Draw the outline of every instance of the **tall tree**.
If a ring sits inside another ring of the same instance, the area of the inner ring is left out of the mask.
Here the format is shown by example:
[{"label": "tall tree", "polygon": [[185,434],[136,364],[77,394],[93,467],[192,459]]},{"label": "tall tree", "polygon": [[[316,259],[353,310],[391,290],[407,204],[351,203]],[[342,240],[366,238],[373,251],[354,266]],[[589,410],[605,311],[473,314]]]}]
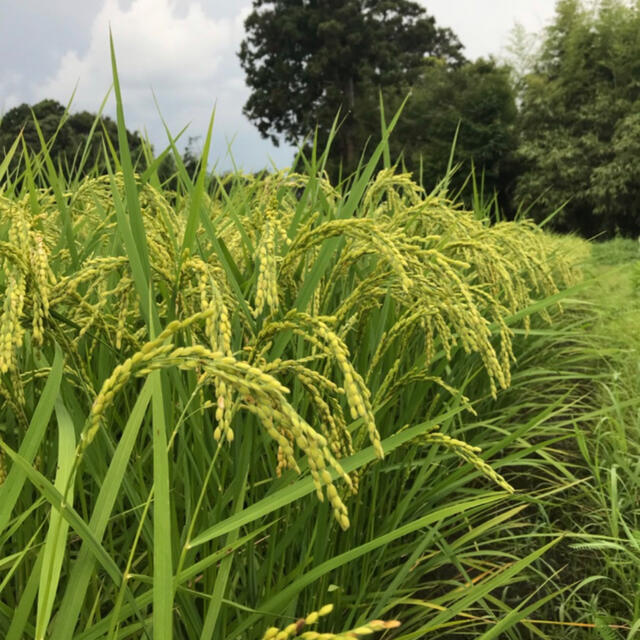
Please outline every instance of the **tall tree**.
[{"label": "tall tree", "polygon": [[519,156],[525,168],[518,181],[516,195],[525,204],[536,202],[535,210],[542,216],[559,207],[566,205],[554,222],[560,230],[577,230],[586,235],[622,233],[635,234],[640,233],[640,158],[636,150],[640,147],[640,11],[640,1],[632,4],[618,0],[603,0],[594,7],[577,0],[560,0],[557,5],[555,20],[548,29],[533,73],[527,77],[522,97]]},{"label": "tall tree", "polygon": [[371,130],[361,124],[379,89],[405,88],[424,66],[426,58],[439,59],[446,65],[458,65],[464,62],[461,43],[449,29],[440,28],[418,3],[407,0],[254,0],[252,12],[245,22],[247,34],[241,45],[239,58],[252,92],[244,108],[244,113],[255,123],[261,134],[277,144],[281,138],[296,145],[318,128],[321,145],[325,142],[333,120],[339,111],[343,119],[339,137],[334,147],[334,155],[348,170],[353,168]]}]

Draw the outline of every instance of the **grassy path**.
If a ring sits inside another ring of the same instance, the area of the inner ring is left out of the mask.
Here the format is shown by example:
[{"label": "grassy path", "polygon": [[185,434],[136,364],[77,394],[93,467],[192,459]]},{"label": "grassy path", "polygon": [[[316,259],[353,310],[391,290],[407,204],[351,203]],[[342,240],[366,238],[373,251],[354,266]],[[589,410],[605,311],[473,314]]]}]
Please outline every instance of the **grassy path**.
[{"label": "grassy path", "polygon": [[[617,239],[603,244],[595,244],[592,248],[591,259],[586,269],[586,275],[594,278],[593,285],[587,291],[587,296],[601,308],[600,322],[593,330],[618,351],[615,356],[612,385],[614,397],[630,400],[640,398],[640,243],[629,239]],[[637,406],[632,406],[625,412],[625,422],[629,429],[629,437],[640,443],[640,419]]]},{"label": "grassy path", "polygon": [[574,555],[567,560],[577,563],[576,575],[580,577],[563,603],[565,619],[580,623],[594,623],[596,628],[565,628],[561,636],[579,639],[600,638],[607,640],[636,638],[640,632],[640,441],[640,246],[637,241],[618,239],[603,243],[594,243],[584,271],[589,284],[584,294],[585,299],[595,304],[599,311],[593,324],[587,330],[603,357],[604,373],[597,366],[592,377],[598,380],[596,394],[591,403],[599,412],[591,432],[578,437],[583,460],[579,463],[587,473],[587,480],[573,496],[573,503],[583,511],[574,521],[569,515],[564,523],[568,531],[577,532],[582,540],[571,547]]},{"label": "grassy path", "polygon": [[533,426],[522,434],[521,447],[547,440],[540,466],[520,464],[508,479],[534,501],[519,528],[512,522],[508,533],[496,545],[496,549],[520,557],[556,535],[563,538],[552,550],[548,551],[523,582],[520,592],[515,586],[507,597],[508,606],[514,609],[537,588],[541,589],[533,599],[542,602],[546,596],[552,598],[527,619],[499,636],[513,640],[536,638],[559,640],[631,640],[640,638],[640,391],[640,294],[637,277],[640,252],[637,242],[619,240],[591,245],[580,239],[563,238],[559,241],[581,264],[586,284],[565,307],[563,318],[549,331],[544,325],[536,326],[531,337],[519,346],[518,361],[511,388],[502,394],[497,403],[478,409],[489,423],[508,430],[530,421]]}]

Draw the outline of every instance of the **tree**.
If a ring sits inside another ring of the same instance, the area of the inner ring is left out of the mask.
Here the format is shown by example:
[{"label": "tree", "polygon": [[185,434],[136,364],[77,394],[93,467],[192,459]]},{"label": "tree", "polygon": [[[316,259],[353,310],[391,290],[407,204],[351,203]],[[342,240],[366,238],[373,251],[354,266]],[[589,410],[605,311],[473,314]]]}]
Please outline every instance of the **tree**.
[{"label": "tree", "polygon": [[277,144],[282,136],[288,143],[299,144],[317,128],[320,146],[326,143],[331,124],[339,111],[343,119],[339,135],[334,147],[334,160],[342,162],[347,170],[353,169],[371,130],[362,124],[372,104],[377,103],[378,89],[402,91],[423,68],[426,59],[437,59],[449,67],[463,64],[462,45],[450,30],[437,27],[433,20],[418,3],[407,0],[254,0],[252,12],[245,21],[246,37],[241,44],[239,58],[252,92],[243,110],[262,135]]},{"label": "tree", "polygon": [[640,147],[640,45],[640,3],[630,4],[617,0],[602,1],[594,8],[588,8],[579,0],[559,0],[555,18],[547,32],[533,72],[527,77],[523,93],[520,120],[521,139],[518,154],[525,167],[517,183],[516,195],[526,205],[536,202],[535,209],[541,217],[567,203],[554,221],[559,230],[576,230],[585,235],[624,233],[637,235],[640,231],[640,158],[636,150]]},{"label": "tree", "polygon": [[422,181],[426,188],[434,186],[443,176],[446,171],[455,137],[458,132],[453,160],[461,167],[453,179],[452,189],[460,188],[467,179],[473,165],[479,174],[484,175],[485,193],[499,192],[505,195],[512,179],[510,159],[516,148],[515,124],[517,113],[514,90],[510,78],[510,69],[491,60],[480,59],[475,62],[453,67],[441,64],[427,66],[420,72],[411,88],[411,95],[390,142],[394,157],[401,155],[406,167],[415,172],[422,169]]},{"label": "tree", "polygon": [[515,89],[518,93],[522,92],[526,85],[525,79],[532,71],[537,62],[542,42],[542,34],[538,32],[528,32],[521,23],[516,23],[511,31],[509,40],[502,58],[511,71],[511,78]]},{"label": "tree", "polygon": [[[46,99],[34,105],[22,104],[8,111],[3,117],[0,123],[0,153],[6,153],[21,132],[28,150],[33,153],[39,153],[42,148],[34,121],[35,116],[44,138],[47,142],[56,137],[50,149],[51,157],[68,177],[75,176],[79,161],[88,139],[90,139],[86,161],[83,170],[83,176],[92,171],[103,173],[107,170],[104,161],[103,141],[105,134],[117,151],[119,147],[116,123],[107,116],[102,116],[91,139],[89,137],[96,115],[85,111],[69,115],[61,128],[60,123],[65,113],[64,106],[54,100]],[[128,144],[134,160],[143,163],[142,140],[139,134],[127,131]],[[19,160],[18,153],[14,158],[13,167],[17,166]]]}]

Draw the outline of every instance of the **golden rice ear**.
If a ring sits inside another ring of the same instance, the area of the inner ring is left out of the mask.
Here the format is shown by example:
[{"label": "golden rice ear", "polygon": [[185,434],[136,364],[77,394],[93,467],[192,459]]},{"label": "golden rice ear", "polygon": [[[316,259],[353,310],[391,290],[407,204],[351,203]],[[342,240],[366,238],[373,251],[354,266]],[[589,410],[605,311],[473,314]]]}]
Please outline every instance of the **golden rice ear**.
[{"label": "golden rice ear", "polygon": [[271,627],[263,635],[262,640],[287,640],[296,637],[306,640],[346,640],[368,636],[374,633],[399,627],[402,623],[397,620],[384,621],[380,620],[373,620],[359,627],[349,630],[336,633],[320,633],[306,628],[318,623],[320,618],[327,616],[333,611],[333,604],[328,604],[291,624],[282,629]]},{"label": "golden rice ear", "polygon": [[[322,176],[313,181],[325,209],[314,203],[300,210],[299,192],[309,184],[309,177],[284,171],[259,179],[247,177],[239,214],[224,201],[203,193],[201,206],[216,223],[215,238],[199,227],[193,250],[183,251],[176,239],[184,236],[190,195],[162,193],[136,177],[158,313],[169,325],[155,340],[151,340],[141,314],[129,258],[111,254],[116,229],[114,196],[125,197],[123,174],[84,180],[69,200],[77,228],[77,242],[90,245],[77,266],[71,261],[69,247],[59,248],[62,225],[54,196],[46,191],[38,194],[41,213],[33,217],[28,197],[14,204],[0,200],[0,215],[7,225],[9,242],[0,242],[5,281],[0,319],[0,373],[9,374],[10,383],[1,392],[20,420],[24,398],[20,351],[45,344],[49,317],[57,308],[68,323],[59,337],[73,355],[75,384],[95,397],[80,447],[81,453],[91,443],[118,395],[130,380],[167,366],[195,372],[203,407],[212,408],[212,437],[227,444],[234,440],[234,417],[239,410],[253,412],[277,447],[275,473],[298,468],[296,453],[305,455],[319,500],[327,498],[341,527],[349,526],[348,514],[334,476],[355,492],[358,476],[345,474],[338,460],[355,452],[368,438],[380,459],[384,453],[373,406],[417,380],[430,381],[465,403],[465,397],[429,369],[439,353],[452,360],[458,350],[479,356],[491,395],[510,385],[514,332],[504,318],[528,307],[537,295],[551,295],[574,276],[550,239],[529,223],[502,223],[489,227],[439,194],[427,194],[407,175],[385,168],[364,191],[357,216],[342,218],[334,214],[343,196]],[[366,359],[349,352],[370,316],[387,301],[395,311]],[[328,240],[340,238],[340,250],[329,259],[304,308],[293,309],[307,276]],[[117,354],[117,364],[96,394],[90,381],[96,376],[84,362],[106,341]],[[306,346],[288,361],[270,357],[287,331]],[[461,441],[440,441],[495,481],[501,483]],[[300,413],[288,402],[285,379],[303,388],[307,411]],[[416,342],[424,345],[424,372],[416,373],[405,355]],[[377,379],[375,403],[368,386]],[[352,421],[362,425],[362,429],[348,430]]]},{"label": "golden rice ear", "polygon": [[473,466],[481,473],[509,493],[515,493],[514,488],[499,474],[488,464],[479,455],[482,451],[479,447],[475,447],[435,430],[430,433],[418,439],[421,442],[426,443],[439,444],[448,449]]},{"label": "golden rice ear", "polygon": [[7,373],[13,365],[15,350],[22,346],[24,331],[21,324],[21,318],[25,301],[26,285],[26,277],[18,271],[8,274],[8,283],[5,292],[2,314],[0,321],[0,373]]},{"label": "golden rice ear", "polygon": [[254,316],[258,317],[267,306],[272,313],[277,311],[279,305],[278,298],[278,290],[276,264],[276,226],[270,218],[265,224],[263,228],[262,236],[257,253],[259,267],[254,306]]}]

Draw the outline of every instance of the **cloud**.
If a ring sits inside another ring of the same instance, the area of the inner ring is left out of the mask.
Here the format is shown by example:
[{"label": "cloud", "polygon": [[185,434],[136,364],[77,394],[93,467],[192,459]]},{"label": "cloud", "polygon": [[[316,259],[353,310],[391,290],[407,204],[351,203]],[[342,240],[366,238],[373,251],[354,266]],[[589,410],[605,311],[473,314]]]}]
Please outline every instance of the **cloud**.
[{"label": "cloud", "polygon": [[[71,110],[97,111],[112,82],[109,46],[109,28],[113,35],[127,123],[130,129],[146,130],[156,148],[163,147],[166,139],[153,97],[155,93],[163,115],[174,134],[191,122],[187,135],[204,135],[214,104],[216,108],[214,148],[223,156],[227,149],[226,139],[235,136],[243,148],[248,145],[242,142],[256,136],[255,130],[241,114],[242,106],[249,95],[236,55],[244,30],[243,24],[249,9],[241,2],[230,17],[215,18],[207,14],[199,2],[183,2],[179,7],[175,0],[134,0],[123,7],[117,0],[107,0],[91,25],[89,46],[81,53],[71,49],[64,54],[56,71],[37,90],[37,98],[49,97],[67,103],[77,84],[77,92]],[[267,146],[257,143],[256,148],[261,150],[260,160],[249,153],[249,168],[258,168],[266,163]],[[106,112],[114,114],[112,99]]]},{"label": "cloud", "polygon": [[176,3],[169,0],[134,0],[128,9],[122,9],[116,0],[107,0],[94,20],[88,50],[81,55],[72,50],[64,54],[57,72],[40,87],[43,95],[63,94],[70,95],[78,80],[80,84],[79,101],[86,102],[99,99],[96,94],[105,93],[111,82],[111,75],[108,40],[109,27],[113,33],[121,83],[124,89],[132,91],[148,91],[149,87],[169,87],[182,90],[205,85],[221,74],[225,75],[222,59],[233,52],[243,34],[242,13],[232,19],[217,20],[207,16],[199,3],[190,3],[185,15],[178,16]]},{"label": "cloud", "polygon": [[464,54],[471,59],[490,54],[496,55],[502,53],[509,39],[516,22],[522,23],[527,30],[540,31],[548,20],[554,15],[556,0],[493,0],[489,3],[476,0],[418,0],[431,16],[435,16],[438,26],[451,27],[465,46]]}]

